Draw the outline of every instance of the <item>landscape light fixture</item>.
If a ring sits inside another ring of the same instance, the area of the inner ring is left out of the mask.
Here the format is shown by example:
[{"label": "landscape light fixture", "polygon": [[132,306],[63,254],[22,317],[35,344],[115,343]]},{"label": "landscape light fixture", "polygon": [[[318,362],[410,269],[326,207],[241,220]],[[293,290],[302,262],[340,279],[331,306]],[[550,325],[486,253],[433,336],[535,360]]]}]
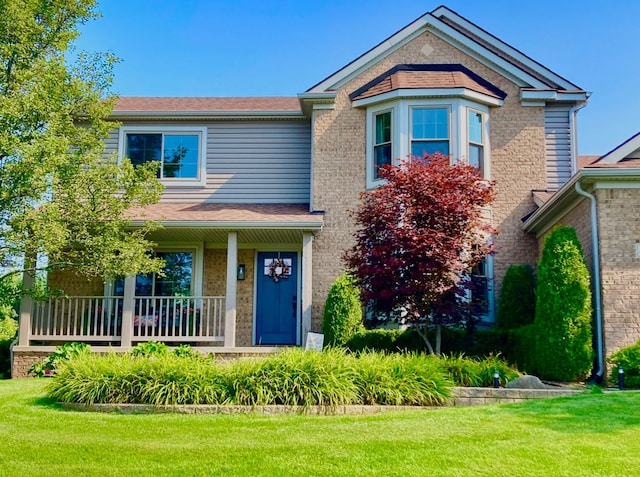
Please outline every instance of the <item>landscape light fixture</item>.
[{"label": "landscape light fixture", "polygon": [[619,366],[618,369],[618,388],[619,390],[623,390],[624,386],[624,370],[622,366]]},{"label": "landscape light fixture", "polygon": [[494,388],[499,388],[500,382],[500,375],[498,370],[495,370],[493,374],[493,382]]}]

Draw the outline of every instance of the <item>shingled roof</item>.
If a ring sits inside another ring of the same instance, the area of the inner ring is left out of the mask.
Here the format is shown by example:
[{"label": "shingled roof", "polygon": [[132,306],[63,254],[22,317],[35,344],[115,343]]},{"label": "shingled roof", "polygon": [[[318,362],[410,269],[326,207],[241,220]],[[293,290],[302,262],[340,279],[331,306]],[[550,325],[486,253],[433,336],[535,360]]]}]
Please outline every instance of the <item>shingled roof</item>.
[{"label": "shingled roof", "polygon": [[131,209],[127,215],[134,222],[146,220],[152,220],[168,225],[175,223],[205,223],[210,226],[229,224],[240,226],[244,223],[253,225],[262,224],[268,226],[275,223],[293,226],[306,226],[312,228],[320,228],[323,223],[323,215],[310,213],[308,204],[228,204],[206,203],[157,203],[141,208]]},{"label": "shingled roof", "polygon": [[463,88],[502,100],[506,97],[505,93],[467,68],[459,64],[404,64],[398,65],[384,73],[362,87],[350,94],[350,100],[355,101],[402,89],[454,89]]},{"label": "shingled roof", "polygon": [[214,112],[218,111],[223,112],[245,111],[250,112],[254,111],[263,112],[279,111],[286,112],[301,112],[298,97],[119,97],[114,108],[114,112]]}]

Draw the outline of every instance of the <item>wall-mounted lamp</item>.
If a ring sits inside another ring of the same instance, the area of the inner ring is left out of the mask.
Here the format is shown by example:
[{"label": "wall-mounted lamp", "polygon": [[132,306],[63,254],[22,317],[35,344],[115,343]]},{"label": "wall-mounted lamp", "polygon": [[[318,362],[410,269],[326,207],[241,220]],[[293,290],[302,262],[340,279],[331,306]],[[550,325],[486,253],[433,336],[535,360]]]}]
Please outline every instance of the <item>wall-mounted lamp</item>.
[{"label": "wall-mounted lamp", "polygon": [[245,280],[246,273],[246,269],[245,264],[239,264],[237,268],[237,280]]}]

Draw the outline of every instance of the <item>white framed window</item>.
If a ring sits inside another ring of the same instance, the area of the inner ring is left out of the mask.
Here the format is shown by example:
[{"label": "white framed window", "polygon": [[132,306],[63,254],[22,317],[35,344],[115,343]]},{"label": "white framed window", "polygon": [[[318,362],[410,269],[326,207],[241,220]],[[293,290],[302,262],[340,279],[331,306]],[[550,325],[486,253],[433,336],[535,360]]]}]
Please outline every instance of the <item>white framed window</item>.
[{"label": "white framed window", "polygon": [[484,148],[485,136],[484,132],[485,126],[484,114],[481,112],[474,109],[468,108],[468,112],[467,116],[468,120],[467,127],[467,140],[468,142],[467,163],[478,170],[484,178]]},{"label": "white framed window", "polygon": [[446,155],[450,155],[450,122],[451,116],[449,107],[426,107],[410,106],[410,153],[412,157],[422,157],[426,154],[433,154],[438,152]]},{"label": "white framed window", "polygon": [[[203,246],[199,244],[174,242],[170,244],[166,243],[158,247],[154,252],[156,256],[165,260],[164,275],[153,274],[136,275],[135,296],[142,297],[156,296],[162,297],[198,296],[202,295],[203,279]],[[124,276],[105,284],[105,296],[124,296]]]},{"label": "white framed window", "polygon": [[[367,109],[367,188],[372,188],[381,182],[376,170],[381,157],[388,162],[388,152],[391,152],[391,164],[395,164],[398,160],[440,152],[451,157],[452,161],[461,161],[478,168],[484,178],[490,178],[489,137],[489,107],[464,98],[431,99],[427,98],[402,98],[370,105]],[[390,120],[390,141],[380,141],[383,136],[378,137],[378,131],[384,131],[377,125],[383,122],[382,116]],[[383,145],[386,156],[381,155]]]},{"label": "white framed window", "polygon": [[119,143],[119,158],[128,157],[134,165],[141,164],[152,161],[156,161],[160,164],[158,175],[162,182],[168,185],[204,185],[206,170],[206,127],[190,127],[124,126],[120,128]]},{"label": "white framed window", "polygon": [[380,179],[379,174],[379,169],[384,166],[391,164],[393,159],[392,152],[392,132],[393,128],[392,109],[374,114],[373,129],[374,127],[373,138],[373,176],[374,180]]}]

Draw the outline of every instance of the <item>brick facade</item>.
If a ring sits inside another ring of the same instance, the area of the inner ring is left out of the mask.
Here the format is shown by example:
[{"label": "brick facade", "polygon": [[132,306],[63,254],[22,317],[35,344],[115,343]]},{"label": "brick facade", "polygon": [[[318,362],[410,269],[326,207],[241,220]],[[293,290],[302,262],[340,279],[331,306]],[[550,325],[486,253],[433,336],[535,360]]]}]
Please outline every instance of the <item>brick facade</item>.
[{"label": "brick facade", "polygon": [[[237,281],[236,346],[243,347],[252,345],[253,339],[253,325],[254,281],[255,249],[238,249],[238,264],[245,264],[245,280]],[[226,269],[227,251],[222,249],[206,249],[204,259],[203,294],[207,296],[226,296]]]},{"label": "brick facade", "polygon": [[104,286],[102,280],[95,278],[89,279],[72,271],[60,270],[49,272],[48,279],[48,286],[55,291],[60,290],[67,295],[74,296],[99,296],[104,294]]},{"label": "brick facade", "polygon": [[640,259],[636,258],[635,251],[636,243],[640,243],[640,189],[635,188],[623,189],[601,189],[596,191],[599,227],[602,298],[602,305],[604,321],[604,336],[605,354],[609,355],[620,348],[637,342],[640,338],[640,320],[638,315],[640,308]]},{"label": "brick facade", "polygon": [[[459,50],[430,33],[426,32],[402,47],[338,90],[334,110],[315,111],[313,125],[313,177],[312,192],[314,209],[325,211],[325,224],[322,232],[315,234],[313,272],[314,282],[312,327],[316,330],[320,328],[323,306],[330,286],[343,270],[342,253],[352,244],[353,222],[347,211],[357,206],[360,193],[366,189],[366,110],[352,107],[349,94],[397,64],[460,63],[507,93],[503,106],[490,108],[490,156],[491,178],[496,181],[497,197],[491,214],[493,225],[501,231],[495,240],[496,253],[494,261],[495,279],[494,288],[498,290],[507,268],[512,264],[535,263],[537,252],[535,238],[524,233],[521,228],[521,218],[536,208],[531,198],[531,189],[546,188],[544,115],[541,107],[521,107],[519,87]],[[427,57],[422,51],[432,51]]]},{"label": "brick facade", "polygon": [[44,352],[28,351],[30,352],[13,352],[13,359],[12,372],[11,376],[13,379],[18,378],[25,378],[29,376],[28,372],[31,366],[37,362],[41,361],[47,357],[47,356],[52,353]]}]

